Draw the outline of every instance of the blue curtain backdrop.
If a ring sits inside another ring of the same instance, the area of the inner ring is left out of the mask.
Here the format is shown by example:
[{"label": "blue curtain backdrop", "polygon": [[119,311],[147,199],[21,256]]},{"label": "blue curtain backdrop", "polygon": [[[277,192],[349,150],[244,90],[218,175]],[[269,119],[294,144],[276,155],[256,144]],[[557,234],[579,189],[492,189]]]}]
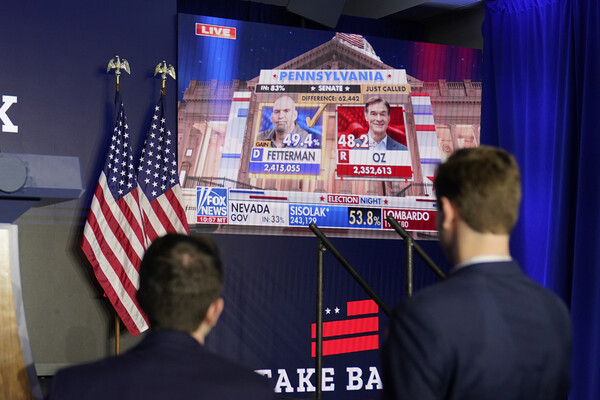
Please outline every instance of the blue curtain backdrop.
[{"label": "blue curtain backdrop", "polygon": [[522,167],[524,195],[520,221],[513,236],[512,247],[513,255],[520,260],[529,275],[557,292],[570,304],[573,326],[572,399],[600,399],[600,233],[600,209],[598,205],[600,174],[598,111],[600,107],[600,9],[598,0],[496,0],[486,2],[486,15],[483,27],[484,43],[484,64],[482,124],[482,143],[501,146],[514,154]]}]

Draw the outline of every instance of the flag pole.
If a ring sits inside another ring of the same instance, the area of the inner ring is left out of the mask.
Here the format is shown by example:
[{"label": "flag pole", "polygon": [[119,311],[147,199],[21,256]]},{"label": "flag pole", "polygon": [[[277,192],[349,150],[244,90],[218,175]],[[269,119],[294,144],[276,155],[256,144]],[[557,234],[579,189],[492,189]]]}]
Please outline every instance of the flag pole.
[{"label": "flag pole", "polygon": [[114,331],[115,337],[115,355],[119,355],[120,353],[120,319],[118,315],[115,310],[115,333]]},{"label": "flag pole", "polygon": [[[130,74],[130,69],[128,61],[124,59],[122,61],[117,54],[116,59],[111,59],[108,64],[107,69],[107,74],[113,69],[115,70],[116,82],[115,91],[118,93],[120,90],[120,80],[121,70],[123,70],[129,74]],[[114,311],[115,347],[115,353],[116,355],[120,354],[120,318],[115,309]]]},{"label": "flag pole", "polygon": [[128,61],[124,59],[121,61],[118,55],[116,57],[116,62],[114,58],[110,60],[107,67],[107,73],[114,69],[115,69],[116,83],[116,92],[120,92],[120,77],[122,69],[130,75],[130,69]]},{"label": "flag pole", "polygon": [[161,95],[165,95],[166,93],[166,76],[168,75],[172,77],[174,79],[176,79],[176,76],[174,68],[171,64],[167,68],[167,63],[163,59],[162,64],[160,61],[158,64],[155,69],[155,73],[154,76],[155,76],[160,73],[161,75],[162,82],[161,87]]}]

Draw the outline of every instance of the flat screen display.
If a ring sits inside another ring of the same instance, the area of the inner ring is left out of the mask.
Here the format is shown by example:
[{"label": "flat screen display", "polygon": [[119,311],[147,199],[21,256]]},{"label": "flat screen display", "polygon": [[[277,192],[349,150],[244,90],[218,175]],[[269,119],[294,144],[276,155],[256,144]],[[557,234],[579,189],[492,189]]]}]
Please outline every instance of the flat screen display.
[{"label": "flat screen display", "polygon": [[454,149],[479,145],[481,97],[481,54],[480,50],[363,36],[358,34],[301,29],[209,17],[179,14],[178,127],[178,162],[188,221],[192,229],[212,232],[284,235],[310,235],[307,225],[314,223],[334,236],[381,238],[397,237],[385,219],[389,214],[417,238],[436,238],[436,207],[433,186],[436,168]]}]

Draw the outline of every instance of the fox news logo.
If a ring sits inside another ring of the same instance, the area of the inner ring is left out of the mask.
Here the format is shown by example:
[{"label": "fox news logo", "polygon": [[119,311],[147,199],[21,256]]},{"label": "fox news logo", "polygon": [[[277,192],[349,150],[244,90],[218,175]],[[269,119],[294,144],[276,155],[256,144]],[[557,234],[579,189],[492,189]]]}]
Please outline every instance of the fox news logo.
[{"label": "fox news logo", "polygon": [[228,211],[228,195],[227,188],[197,187],[197,223],[205,223],[216,224],[227,223]]}]

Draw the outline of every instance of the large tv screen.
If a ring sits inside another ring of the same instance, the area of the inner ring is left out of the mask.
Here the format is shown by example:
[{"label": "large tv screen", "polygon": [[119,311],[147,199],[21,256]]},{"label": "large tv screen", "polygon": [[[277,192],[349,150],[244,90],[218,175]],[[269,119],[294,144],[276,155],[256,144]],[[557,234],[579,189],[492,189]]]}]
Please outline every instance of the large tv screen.
[{"label": "large tv screen", "polygon": [[397,237],[385,219],[389,214],[417,238],[435,238],[435,194],[432,187],[436,166],[456,148],[477,146],[479,142],[481,95],[481,54],[479,50],[324,31],[294,28],[183,14],[179,16],[178,127],[179,169],[189,223],[193,230],[234,233],[308,235],[308,224],[314,223],[333,236],[382,238]]}]

